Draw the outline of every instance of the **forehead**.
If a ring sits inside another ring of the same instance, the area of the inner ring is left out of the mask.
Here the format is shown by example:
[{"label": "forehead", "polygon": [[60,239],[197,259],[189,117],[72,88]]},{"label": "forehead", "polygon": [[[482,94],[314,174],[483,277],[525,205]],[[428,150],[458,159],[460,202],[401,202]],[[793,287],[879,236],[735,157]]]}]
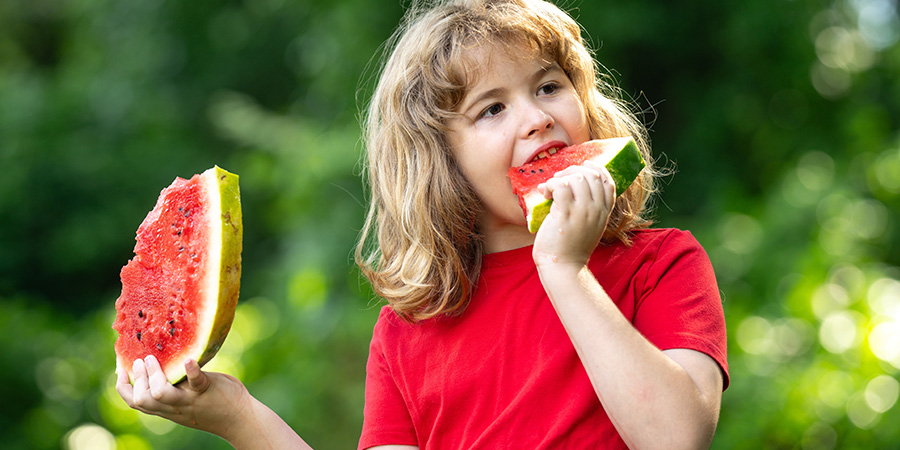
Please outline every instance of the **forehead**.
[{"label": "forehead", "polygon": [[468,92],[472,87],[476,85],[501,64],[522,64],[538,60],[545,66],[553,63],[552,58],[535,45],[530,45],[524,41],[508,43],[493,41],[465,47],[460,52],[456,70],[459,74],[459,79],[463,80],[464,91]]}]

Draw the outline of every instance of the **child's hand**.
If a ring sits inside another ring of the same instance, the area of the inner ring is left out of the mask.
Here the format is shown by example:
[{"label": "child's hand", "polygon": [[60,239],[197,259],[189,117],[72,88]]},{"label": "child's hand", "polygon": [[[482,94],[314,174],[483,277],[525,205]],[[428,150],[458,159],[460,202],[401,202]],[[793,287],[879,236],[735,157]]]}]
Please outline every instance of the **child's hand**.
[{"label": "child's hand", "polygon": [[136,360],[133,365],[134,377],[134,386],[130,384],[125,369],[119,368],[116,388],[118,393],[130,407],[148,414],[160,416],[179,424],[213,433],[222,437],[232,428],[241,412],[248,404],[251,397],[241,382],[235,378],[225,374],[201,371],[197,362],[189,359],[185,364],[187,379],[175,386],[168,382],[156,358],[148,355],[144,360]]},{"label": "child's hand", "polygon": [[559,172],[543,185],[543,192],[546,197],[554,199],[550,211],[536,235],[533,256],[537,265],[555,263],[572,264],[579,266],[586,264],[591,254],[598,244],[608,221],[615,199],[615,185],[606,168],[598,164],[588,161],[584,165],[574,166]]}]

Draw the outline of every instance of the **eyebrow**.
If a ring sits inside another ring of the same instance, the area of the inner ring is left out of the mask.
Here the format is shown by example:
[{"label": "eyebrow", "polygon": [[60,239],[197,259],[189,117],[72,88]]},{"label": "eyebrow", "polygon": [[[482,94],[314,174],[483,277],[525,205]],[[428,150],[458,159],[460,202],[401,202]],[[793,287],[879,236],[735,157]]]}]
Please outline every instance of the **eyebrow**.
[{"label": "eyebrow", "polygon": [[469,113],[471,108],[489,98],[498,96],[505,92],[507,88],[494,88],[483,92],[471,101],[465,101],[467,100],[464,96],[463,108],[461,108],[463,113]]},{"label": "eyebrow", "polygon": [[[468,113],[471,108],[485,100],[485,99],[497,96],[505,92],[508,89],[504,87],[497,87],[485,91],[481,93],[471,101],[468,100],[468,93],[464,96],[461,105],[460,112],[464,114]],[[565,73],[560,66],[555,62],[542,66],[532,75],[531,80],[535,80],[540,78],[551,72],[558,71],[562,73]]]}]

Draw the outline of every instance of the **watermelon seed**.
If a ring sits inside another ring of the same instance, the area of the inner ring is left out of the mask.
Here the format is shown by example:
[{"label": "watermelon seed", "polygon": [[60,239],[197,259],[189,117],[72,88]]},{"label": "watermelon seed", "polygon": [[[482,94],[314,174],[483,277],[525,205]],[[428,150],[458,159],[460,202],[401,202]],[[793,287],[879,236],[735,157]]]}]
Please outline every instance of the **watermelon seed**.
[{"label": "watermelon seed", "polygon": [[169,322],[170,325],[174,325],[175,321],[174,319],[171,319]]},{"label": "watermelon seed", "polygon": [[158,350],[162,350],[162,348],[163,348],[161,343],[157,343],[156,346]]},{"label": "watermelon seed", "polygon": [[532,169],[531,172],[532,174],[536,173],[536,171]]},{"label": "watermelon seed", "polygon": [[179,248],[179,252],[183,252],[185,248],[186,247],[180,246]]},{"label": "watermelon seed", "polygon": [[525,169],[519,169],[520,174],[521,173],[525,173]]},{"label": "watermelon seed", "polygon": [[175,328],[173,327],[169,329],[169,334],[172,336],[174,336],[175,332]]},{"label": "watermelon seed", "polygon": [[184,212],[184,217],[189,217],[190,215],[190,210],[188,210]]},{"label": "watermelon seed", "polygon": [[141,339],[142,335],[140,331],[139,330],[136,334],[137,339],[140,341],[141,341]]},{"label": "watermelon seed", "polygon": [[138,314],[139,318],[143,318],[144,316],[143,312],[141,311],[143,310],[139,310]]}]

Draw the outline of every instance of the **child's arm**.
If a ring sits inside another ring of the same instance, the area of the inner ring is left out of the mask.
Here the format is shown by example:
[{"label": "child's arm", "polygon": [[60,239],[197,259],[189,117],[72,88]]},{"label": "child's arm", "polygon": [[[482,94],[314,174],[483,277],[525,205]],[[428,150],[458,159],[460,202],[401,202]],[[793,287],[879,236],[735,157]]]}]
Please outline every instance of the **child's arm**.
[{"label": "child's arm", "polygon": [[547,182],[546,191],[555,199],[550,214],[536,236],[533,255],[543,284],[586,369],[595,391],[613,423],[630,448],[709,448],[718,419],[721,398],[722,378],[718,366],[709,356],[692,350],[681,349],[661,351],[643,337],[621,313],[587,267],[588,258],[599,241],[614,201],[614,186],[607,171],[598,165],[587,165],[569,169]]},{"label": "child's arm", "polygon": [[144,360],[136,360],[133,367],[135,379],[132,387],[124,370],[119,369],[116,390],[130,407],[148,414],[157,415],[182,425],[206,431],[222,437],[237,449],[311,449],[308,445],[276,414],[252,396],[243,384],[235,378],[224,374],[201,371],[196,361],[190,360],[185,363],[187,380],[174,386],[167,381],[156,359],[150,355]]}]

